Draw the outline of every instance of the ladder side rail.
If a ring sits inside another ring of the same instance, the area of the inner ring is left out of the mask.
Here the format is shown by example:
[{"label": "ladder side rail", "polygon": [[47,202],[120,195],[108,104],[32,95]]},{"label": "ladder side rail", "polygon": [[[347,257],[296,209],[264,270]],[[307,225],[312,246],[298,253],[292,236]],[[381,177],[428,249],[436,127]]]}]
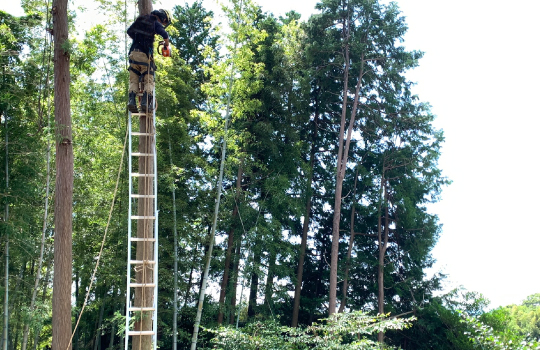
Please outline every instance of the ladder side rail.
[{"label": "ladder side rail", "polygon": [[[133,177],[129,176],[128,211],[128,220],[127,259],[127,278],[126,301],[126,309],[125,346],[125,350],[128,350],[129,339],[130,309],[130,292],[131,270],[131,266],[130,262],[131,258],[131,240],[132,218],[131,220],[132,212],[132,178]],[[129,110],[128,115],[128,174],[132,173],[132,115]]]},{"label": "ladder side rail", "polygon": [[154,87],[153,95],[154,97],[154,103],[155,105],[153,111],[153,133],[154,135],[152,145],[153,143],[153,157],[154,175],[153,179],[154,185],[154,218],[155,216],[154,225],[154,240],[155,238],[154,247],[154,281],[155,285],[154,290],[154,295],[153,328],[154,333],[153,338],[153,346],[154,350],[157,350],[157,319],[158,297],[158,223],[157,190],[157,142],[156,117],[155,113],[157,104],[155,90],[155,85]]}]

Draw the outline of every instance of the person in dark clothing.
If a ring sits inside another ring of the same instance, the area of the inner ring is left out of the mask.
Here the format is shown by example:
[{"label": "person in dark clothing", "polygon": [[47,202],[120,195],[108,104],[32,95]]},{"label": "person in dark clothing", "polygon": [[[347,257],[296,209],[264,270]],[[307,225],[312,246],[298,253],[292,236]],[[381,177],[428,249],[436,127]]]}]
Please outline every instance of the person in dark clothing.
[{"label": "person in dark clothing", "polygon": [[128,108],[133,113],[138,112],[136,101],[136,96],[139,91],[139,83],[142,83],[144,87],[141,102],[141,110],[146,113],[154,109],[153,99],[154,81],[154,76],[156,68],[153,58],[153,47],[155,34],[160,35],[164,40],[164,46],[166,49],[169,45],[169,36],[165,29],[171,22],[171,16],[167,10],[160,9],[152,11],[149,15],[142,15],[138,17],[132,25],[128,28],[127,33],[133,40],[129,53],[130,71],[129,97]]}]

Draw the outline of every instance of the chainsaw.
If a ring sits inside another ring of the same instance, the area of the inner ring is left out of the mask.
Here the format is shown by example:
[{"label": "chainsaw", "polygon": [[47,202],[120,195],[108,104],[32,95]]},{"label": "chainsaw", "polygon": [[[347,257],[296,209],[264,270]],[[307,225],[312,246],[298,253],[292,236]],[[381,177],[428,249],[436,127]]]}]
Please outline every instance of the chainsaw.
[{"label": "chainsaw", "polygon": [[[171,56],[171,52],[170,45],[169,46],[165,46],[165,42],[163,41],[159,41],[157,49],[158,53],[164,57],[169,57]],[[160,49],[161,47],[161,51]]]}]

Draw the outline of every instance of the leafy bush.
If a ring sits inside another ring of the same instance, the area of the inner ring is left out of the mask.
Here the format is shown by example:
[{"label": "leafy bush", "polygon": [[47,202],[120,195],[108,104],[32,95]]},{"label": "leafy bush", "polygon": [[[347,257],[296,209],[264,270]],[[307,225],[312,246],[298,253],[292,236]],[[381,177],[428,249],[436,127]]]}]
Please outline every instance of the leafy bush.
[{"label": "leafy bush", "polygon": [[526,339],[519,342],[515,342],[511,340],[507,340],[492,328],[492,327],[481,322],[478,317],[475,317],[464,315],[463,320],[470,330],[470,332],[465,332],[474,346],[474,349],[491,350],[540,350],[540,344],[538,340],[530,339]]},{"label": "leafy bush", "polygon": [[414,318],[403,319],[389,318],[385,316],[370,316],[362,312],[333,314],[329,319],[323,319],[321,324],[316,323],[306,328],[294,328],[282,326],[275,321],[249,323],[245,328],[235,329],[228,327],[215,330],[207,329],[207,331],[215,334],[213,341],[213,349],[228,350],[280,350],[329,349],[352,350],[393,349],[381,345],[368,336],[391,329],[401,329],[409,327]]}]

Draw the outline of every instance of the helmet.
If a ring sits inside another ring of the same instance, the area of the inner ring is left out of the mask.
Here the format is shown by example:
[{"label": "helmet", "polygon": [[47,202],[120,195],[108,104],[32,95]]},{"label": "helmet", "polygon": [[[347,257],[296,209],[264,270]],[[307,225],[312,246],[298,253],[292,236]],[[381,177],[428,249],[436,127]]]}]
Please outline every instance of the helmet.
[{"label": "helmet", "polygon": [[171,23],[172,18],[168,10],[160,9],[159,10],[155,10],[151,12],[151,14],[157,16],[163,24],[165,28],[169,26]]}]

